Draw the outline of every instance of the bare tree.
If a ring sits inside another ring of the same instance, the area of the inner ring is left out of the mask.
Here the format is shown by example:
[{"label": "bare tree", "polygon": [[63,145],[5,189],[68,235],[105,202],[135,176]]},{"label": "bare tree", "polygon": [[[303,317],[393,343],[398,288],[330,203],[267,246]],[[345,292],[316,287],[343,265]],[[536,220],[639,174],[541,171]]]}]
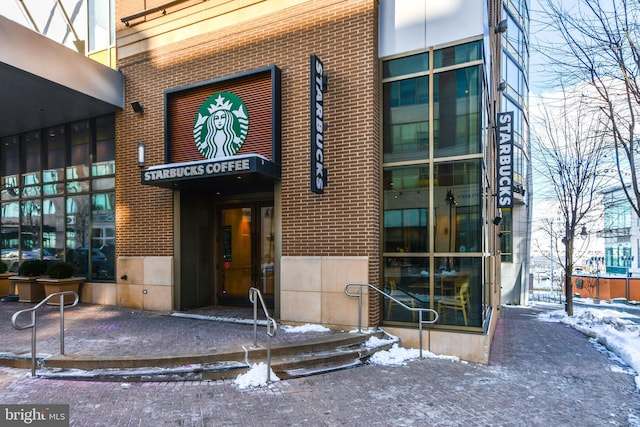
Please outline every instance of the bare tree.
[{"label": "bare tree", "polygon": [[587,234],[586,224],[590,222],[595,211],[599,206],[599,193],[608,177],[600,172],[607,162],[607,138],[602,126],[602,119],[599,109],[592,109],[590,100],[577,89],[569,93],[562,91],[554,98],[546,99],[541,106],[539,113],[531,115],[537,120],[532,126],[534,145],[532,149],[537,171],[544,181],[541,188],[549,200],[557,201],[557,210],[561,219],[564,223],[564,261],[562,266],[565,278],[566,310],[569,315],[573,315],[571,276],[574,266],[574,236]]},{"label": "bare tree", "polygon": [[547,0],[545,10],[549,25],[561,35],[562,43],[548,43],[546,49],[551,64],[556,66],[555,81],[563,81],[571,85],[586,82],[594,89],[590,94],[594,103],[604,114],[608,138],[615,149],[615,164],[620,184],[635,213],[640,217],[640,188],[638,182],[637,156],[640,152],[640,142],[636,133],[636,123],[640,117],[640,52],[637,45],[640,34],[640,2],[636,0],[579,0],[573,3],[570,9],[564,8],[559,0]]}]

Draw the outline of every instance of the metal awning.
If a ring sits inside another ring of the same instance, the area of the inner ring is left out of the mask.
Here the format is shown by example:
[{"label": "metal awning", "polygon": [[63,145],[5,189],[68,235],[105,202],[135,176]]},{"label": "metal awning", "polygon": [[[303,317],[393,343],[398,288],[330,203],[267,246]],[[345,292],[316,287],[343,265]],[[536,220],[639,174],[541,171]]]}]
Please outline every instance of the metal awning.
[{"label": "metal awning", "polygon": [[105,66],[0,15],[0,85],[2,96],[0,104],[0,137],[110,113],[124,107],[124,90],[122,73]]},{"label": "metal awning", "polygon": [[260,187],[272,185],[274,180],[280,180],[280,167],[273,162],[260,155],[249,154],[220,159],[168,164],[151,167],[141,171],[141,184],[176,189],[187,189],[242,193],[248,190],[253,191]]}]

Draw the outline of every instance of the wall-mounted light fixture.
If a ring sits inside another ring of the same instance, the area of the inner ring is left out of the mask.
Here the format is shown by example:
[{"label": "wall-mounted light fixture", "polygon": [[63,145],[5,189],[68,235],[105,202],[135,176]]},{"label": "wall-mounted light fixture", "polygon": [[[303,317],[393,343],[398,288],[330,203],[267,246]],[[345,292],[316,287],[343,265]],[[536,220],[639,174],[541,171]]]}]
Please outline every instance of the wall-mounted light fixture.
[{"label": "wall-mounted light fixture", "polygon": [[501,223],[502,219],[502,211],[500,208],[498,215],[499,216],[494,217],[494,218],[492,221],[493,224],[497,226]]},{"label": "wall-mounted light fixture", "polygon": [[494,30],[496,34],[500,34],[506,32],[508,28],[508,21],[505,19],[501,21],[496,25],[494,26]]},{"label": "wall-mounted light fixture", "polygon": [[504,81],[502,81],[498,84],[497,89],[497,90],[501,92],[506,90],[507,86],[507,83]]},{"label": "wall-mounted light fixture", "polygon": [[145,165],[145,146],[144,142],[139,142],[138,145],[137,156],[138,154],[138,166],[140,167],[144,167]]},{"label": "wall-mounted light fixture", "polygon": [[133,101],[132,103],[131,101],[131,106],[134,112],[137,113],[143,113],[144,111],[144,107],[137,101]]}]

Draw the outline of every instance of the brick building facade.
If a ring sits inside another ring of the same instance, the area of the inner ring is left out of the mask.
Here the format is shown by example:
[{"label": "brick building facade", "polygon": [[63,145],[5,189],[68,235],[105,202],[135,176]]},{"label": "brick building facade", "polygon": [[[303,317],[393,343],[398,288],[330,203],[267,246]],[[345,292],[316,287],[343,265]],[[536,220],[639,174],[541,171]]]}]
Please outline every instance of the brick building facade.
[{"label": "brick building facade", "polygon": [[[112,268],[101,275],[100,255],[105,242],[92,234],[95,246],[82,296],[83,301],[170,312],[217,305],[247,305],[249,287],[260,288],[276,317],[288,323],[316,323],[349,330],[358,324],[357,299],[344,295],[347,283],[366,283],[395,297],[391,300],[365,288],[364,327],[384,326],[411,347],[419,343],[415,313],[398,311],[397,303],[440,311],[447,315],[423,332],[427,349],[481,362],[486,361],[499,305],[499,264],[495,199],[495,77],[499,74],[498,35],[486,29],[499,21],[495,1],[484,6],[468,0],[468,15],[450,13],[443,18],[434,6],[417,7],[388,0],[266,0],[161,2],[115,0],[115,36],[117,67],[123,78],[123,108],[113,108],[114,167],[113,188],[102,188],[93,174],[87,192],[94,206],[86,226],[94,231],[99,224],[95,204],[101,191],[114,198],[113,238],[115,249]],[[69,231],[79,235],[81,227],[66,225],[67,241],[59,251],[83,245],[68,239]],[[222,110],[226,110],[233,136],[222,138]],[[461,21],[449,34],[442,33],[437,25]],[[223,157],[215,153],[231,145],[237,151]],[[315,58],[322,62],[323,70],[314,77]],[[318,177],[322,190],[313,189],[311,182]],[[314,133],[322,133],[321,148]]]}]

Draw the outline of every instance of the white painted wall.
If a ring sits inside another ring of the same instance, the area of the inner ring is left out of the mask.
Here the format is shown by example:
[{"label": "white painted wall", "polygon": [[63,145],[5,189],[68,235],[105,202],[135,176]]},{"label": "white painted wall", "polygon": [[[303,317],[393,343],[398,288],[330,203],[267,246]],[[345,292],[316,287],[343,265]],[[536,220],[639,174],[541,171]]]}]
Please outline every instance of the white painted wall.
[{"label": "white painted wall", "polygon": [[379,54],[381,58],[412,51],[424,49],[450,42],[484,34],[487,19],[485,15],[484,1],[480,0],[380,0],[380,13]]}]

